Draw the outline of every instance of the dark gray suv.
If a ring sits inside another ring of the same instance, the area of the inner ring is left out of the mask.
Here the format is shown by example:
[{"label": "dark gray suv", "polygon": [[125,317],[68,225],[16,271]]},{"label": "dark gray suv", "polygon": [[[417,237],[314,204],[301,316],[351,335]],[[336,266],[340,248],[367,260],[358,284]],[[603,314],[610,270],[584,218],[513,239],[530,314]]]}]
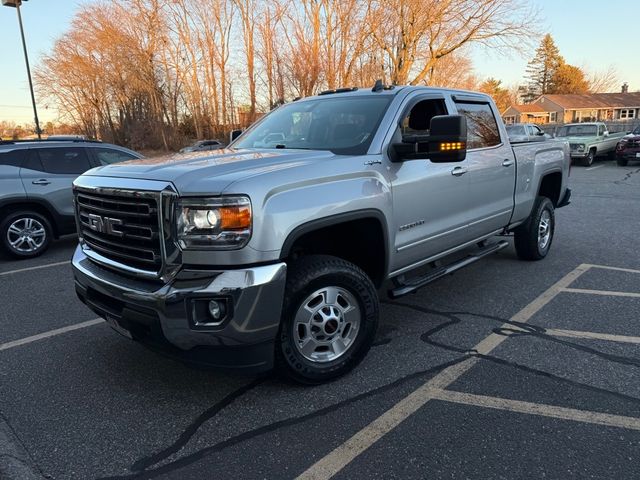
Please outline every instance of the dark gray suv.
[{"label": "dark gray suv", "polygon": [[51,141],[46,140],[25,142],[15,141],[0,141],[0,246],[13,257],[28,258],[37,256],[44,252],[54,238],[76,231],[73,206],[72,183],[75,178],[91,168],[134,159],[143,158],[140,154],[119,146],[92,141],[81,140]]}]

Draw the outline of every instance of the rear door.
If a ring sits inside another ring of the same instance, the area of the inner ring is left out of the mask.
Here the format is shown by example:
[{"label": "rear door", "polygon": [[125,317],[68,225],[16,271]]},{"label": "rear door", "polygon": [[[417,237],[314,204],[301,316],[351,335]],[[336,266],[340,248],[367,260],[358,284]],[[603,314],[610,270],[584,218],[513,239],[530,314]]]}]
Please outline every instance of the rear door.
[{"label": "rear door", "polygon": [[458,113],[467,117],[468,139],[467,144],[469,217],[469,224],[465,232],[465,239],[471,240],[498,230],[508,224],[512,214],[516,171],[515,156],[508,140],[503,137],[497,119],[500,118],[490,102],[485,97],[465,96],[455,96],[454,100]]},{"label": "rear door", "polygon": [[23,184],[28,196],[34,199],[46,202],[54,208],[59,215],[66,217],[67,222],[73,217],[72,184],[73,180],[86,171],[92,168],[85,147],[75,147],[53,146],[51,147],[30,149],[28,156],[24,163],[20,173]]}]

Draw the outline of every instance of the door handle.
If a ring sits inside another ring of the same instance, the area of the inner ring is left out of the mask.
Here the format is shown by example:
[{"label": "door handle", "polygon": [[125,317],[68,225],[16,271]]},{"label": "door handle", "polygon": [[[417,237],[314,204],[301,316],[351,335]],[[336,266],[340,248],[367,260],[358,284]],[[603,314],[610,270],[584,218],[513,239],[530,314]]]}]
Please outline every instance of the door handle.
[{"label": "door handle", "polygon": [[456,176],[460,176],[464,174],[468,171],[466,167],[455,167],[451,172],[452,175]]},{"label": "door handle", "polygon": [[514,160],[512,159],[506,159],[502,162],[502,166],[507,167],[508,167],[514,164]]},{"label": "door handle", "polygon": [[37,185],[41,185],[46,186],[44,185],[49,185],[51,182],[45,179],[39,179],[41,180],[36,180],[32,181],[32,184]]}]

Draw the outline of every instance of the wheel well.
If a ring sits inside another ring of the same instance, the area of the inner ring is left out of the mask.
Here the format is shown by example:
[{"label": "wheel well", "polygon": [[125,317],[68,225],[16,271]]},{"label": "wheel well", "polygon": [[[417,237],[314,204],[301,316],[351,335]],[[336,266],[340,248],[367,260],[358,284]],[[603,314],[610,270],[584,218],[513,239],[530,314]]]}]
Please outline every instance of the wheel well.
[{"label": "wheel well", "polygon": [[32,211],[43,215],[49,222],[53,231],[53,235],[57,238],[59,235],[56,223],[50,211],[44,206],[38,203],[17,201],[17,202],[5,204],[0,207],[0,220],[5,218],[8,215],[14,212],[21,211]]},{"label": "wheel well", "polygon": [[360,267],[371,279],[376,287],[380,287],[384,280],[386,269],[386,248],[385,231],[379,219],[375,218],[361,218],[319,227],[310,231],[305,231],[300,235],[296,236],[293,242],[287,241],[283,250],[283,260],[294,260],[304,255],[319,254],[332,255],[348,261]]},{"label": "wheel well", "polygon": [[551,200],[554,206],[557,206],[560,200],[560,193],[562,185],[562,174],[559,172],[554,172],[546,175],[542,178],[540,186],[538,191],[538,195],[547,197]]}]

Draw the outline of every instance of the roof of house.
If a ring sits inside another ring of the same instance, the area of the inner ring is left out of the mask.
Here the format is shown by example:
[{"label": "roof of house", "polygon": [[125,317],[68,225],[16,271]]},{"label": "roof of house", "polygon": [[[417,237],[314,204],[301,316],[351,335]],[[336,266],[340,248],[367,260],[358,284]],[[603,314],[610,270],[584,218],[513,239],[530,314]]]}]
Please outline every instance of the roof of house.
[{"label": "roof of house", "polygon": [[547,110],[539,104],[533,103],[534,104],[511,105],[511,107],[521,113],[545,113]]},{"label": "roof of house", "polygon": [[608,93],[586,94],[582,95],[576,94],[547,94],[540,97],[537,101],[543,103],[545,98],[556,104],[568,110],[574,109],[591,108],[597,109],[606,108],[640,107],[640,91],[633,93]]}]

